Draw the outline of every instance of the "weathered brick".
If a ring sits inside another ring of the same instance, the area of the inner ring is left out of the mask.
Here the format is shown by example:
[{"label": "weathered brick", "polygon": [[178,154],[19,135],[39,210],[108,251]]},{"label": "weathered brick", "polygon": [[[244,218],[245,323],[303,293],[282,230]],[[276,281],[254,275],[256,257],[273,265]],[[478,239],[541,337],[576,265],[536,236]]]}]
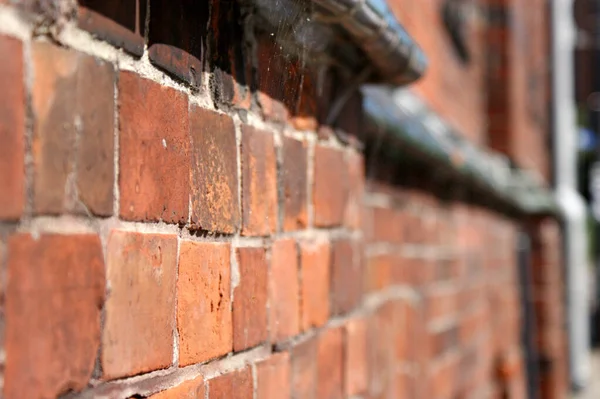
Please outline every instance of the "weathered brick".
[{"label": "weathered brick", "polygon": [[348,312],[358,305],[362,297],[362,281],[363,277],[361,260],[357,256],[355,247],[352,246],[356,244],[349,240],[339,240],[333,243],[331,278],[331,309],[333,314],[339,314]]},{"label": "weathered brick", "polygon": [[120,214],[123,219],[141,221],[153,221],[162,220],[168,223],[186,223],[188,218],[189,196],[189,178],[190,168],[187,105],[187,98],[184,93],[141,77],[132,72],[124,71],[119,77],[120,137],[119,171],[120,175]]},{"label": "weathered brick", "polygon": [[[34,169],[33,202],[34,212],[40,214],[59,214],[65,211],[88,212],[104,216],[111,215],[113,206],[114,159],[114,90],[115,72],[110,64],[80,53],[55,46],[49,43],[35,42],[32,47],[34,74],[32,97],[33,112],[35,119],[33,139]],[[72,184],[70,176],[77,176]],[[94,97],[88,94],[93,91]]]},{"label": "weathered brick", "polygon": [[242,131],[241,155],[242,159],[242,234],[250,236],[254,235],[265,236],[272,234],[277,229],[277,170],[273,134],[244,125]]},{"label": "weathered brick", "polygon": [[[111,65],[94,58],[86,57],[80,55],[78,64],[77,103],[80,108],[79,113],[80,134],[77,155],[77,176],[76,181],[79,203],[74,205],[78,208],[80,204],[84,206],[84,211],[103,216],[113,215],[114,157],[114,114],[115,110],[114,93],[115,72]],[[88,95],[93,92],[93,96]]]},{"label": "weathered brick", "polygon": [[16,220],[20,218],[24,205],[24,165],[25,145],[24,141],[25,123],[25,98],[22,44],[19,40],[0,35],[0,53],[4,55],[5,59],[0,65],[0,85],[3,89],[3,94],[0,98],[0,186],[4,192],[0,197],[0,219]]},{"label": "weathered brick", "polygon": [[109,287],[109,292],[105,308],[105,316],[102,343],[102,367],[104,379],[113,379],[165,368],[172,364],[177,254],[177,236],[170,234],[146,234],[116,230],[111,232],[107,246],[107,276]]},{"label": "weathered brick", "polygon": [[266,250],[262,248],[237,248],[236,252],[239,271],[239,285],[234,289],[233,298],[233,347],[236,352],[255,346],[268,338],[267,324],[268,266],[266,258]]},{"label": "weathered brick", "polygon": [[144,28],[146,17],[146,6],[147,2],[143,0],[130,0],[126,1],[110,0],[79,0],[80,7],[78,7],[78,26],[94,35],[96,37],[139,57],[142,56],[144,49]]},{"label": "weathered brick", "polygon": [[429,321],[450,317],[456,314],[458,310],[459,291],[454,288],[450,290],[446,289],[442,290],[430,290],[425,297],[425,301],[427,312],[427,317]]},{"label": "weathered brick", "polygon": [[256,364],[257,376],[257,399],[269,399],[288,398],[291,394],[291,374],[290,355],[286,352],[274,354],[267,359]]},{"label": "weathered brick", "polygon": [[348,321],[345,326],[344,333],[345,349],[344,362],[344,391],[346,396],[360,395],[367,389],[368,383],[368,372],[367,367],[368,359],[367,334],[366,336],[367,327],[366,320],[361,318],[355,318]]},{"label": "weathered brick", "polygon": [[253,379],[250,367],[246,367],[244,369],[232,371],[214,378],[208,381],[209,391],[209,399],[253,399]]},{"label": "weathered brick", "polygon": [[392,389],[395,359],[394,336],[394,308],[393,303],[387,302],[375,311],[368,323],[367,340],[367,344],[369,348],[368,354],[369,390],[373,397],[390,397],[384,395]]},{"label": "weathered brick", "polygon": [[358,230],[361,226],[362,221],[363,199],[365,180],[364,160],[362,156],[357,153],[353,152],[347,155],[348,178],[349,192],[345,216],[345,225],[353,229]]},{"label": "weathered brick", "polygon": [[380,255],[372,256],[366,261],[365,270],[365,292],[376,292],[388,288],[393,281],[394,263],[394,256],[389,254],[382,254]]},{"label": "weathered brick", "polygon": [[100,312],[103,304],[105,285],[103,257],[100,239],[95,235],[67,235],[45,234],[36,239],[27,234],[18,234],[10,237],[8,244],[8,271],[6,293],[6,367],[4,375],[4,397],[8,399],[27,397],[57,397],[70,391],[76,392],[85,388],[92,374],[100,340]]},{"label": "weathered brick", "polygon": [[308,399],[317,398],[317,338],[311,338],[294,346],[291,351],[291,368],[292,374],[291,378],[292,390],[292,397],[296,399]]},{"label": "weathered brick", "polygon": [[372,217],[372,230],[370,239],[377,242],[400,243],[404,241],[404,231],[407,230],[414,236],[414,230],[407,224],[411,216],[403,216],[401,212],[395,209],[380,207],[376,207],[369,210]]},{"label": "weathered brick", "polygon": [[341,327],[324,330],[318,338],[318,351],[317,364],[318,376],[317,397],[325,399],[341,399],[343,396],[343,355],[343,332]]},{"label": "weathered brick", "polygon": [[272,340],[276,341],[285,339],[293,336],[299,332],[299,296],[298,273],[298,251],[296,246],[296,242],[292,239],[281,239],[273,242],[271,257],[271,267],[269,279],[270,303],[270,330]]},{"label": "weathered brick", "polygon": [[202,376],[186,381],[172,388],[165,390],[149,397],[152,399],[205,399],[205,385],[203,377]]},{"label": "weathered brick", "polygon": [[190,111],[190,128],[192,144],[192,210],[191,221],[194,228],[231,234],[239,229],[240,221],[238,194],[237,151],[235,132],[232,119],[228,116],[211,111],[192,105]]},{"label": "weathered brick", "polygon": [[180,247],[179,270],[179,277],[177,285],[177,320],[179,336],[179,365],[186,365],[203,362],[224,355],[232,350],[233,341],[232,334],[232,316],[230,302],[231,273],[230,268],[230,245],[226,243],[216,243],[183,241]]},{"label": "weathered brick", "polygon": [[301,302],[301,324],[303,331],[313,327],[320,327],[328,320],[329,314],[330,265],[331,263],[331,248],[328,242],[303,241],[300,245],[301,261],[301,290],[300,294]]},{"label": "weathered brick", "polygon": [[281,168],[281,176],[283,188],[283,202],[282,200],[284,218],[283,225],[283,231],[292,231],[305,228],[308,222],[307,207],[307,147],[306,142],[287,137],[283,137],[283,156]]},{"label": "weathered brick", "polygon": [[[394,302],[393,312],[394,324],[394,346],[396,354],[396,359],[400,362],[402,362],[414,359],[416,351],[415,348],[417,346],[415,341],[420,338],[414,338],[413,333],[414,330],[422,329],[425,330],[425,323],[417,328],[412,324],[422,321],[415,318],[415,309],[410,307],[414,305],[406,301],[400,300]],[[424,333],[420,336],[425,340],[426,333]]]},{"label": "weathered brick", "polygon": [[347,167],[344,160],[344,154],[340,150],[316,145],[314,159],[314,185],[313,190],[314,222],[316,226],[323,227],[337,226],[342,224],[348,199],[348,174]]}]

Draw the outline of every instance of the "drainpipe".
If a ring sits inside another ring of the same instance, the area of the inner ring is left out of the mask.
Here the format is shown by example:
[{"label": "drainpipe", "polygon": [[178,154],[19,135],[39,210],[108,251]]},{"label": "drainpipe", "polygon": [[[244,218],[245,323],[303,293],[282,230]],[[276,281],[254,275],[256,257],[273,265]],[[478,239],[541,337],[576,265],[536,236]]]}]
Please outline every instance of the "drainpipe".
[{"label": "drainpipe", "polygon": [[587,291],[587,265],[586,206],[576,188],[577,138],[574,87],[574,64],[575,30],[573,12],[573,0],[551,0],[553,87],[552,105],[553,124],[555,195],[561,211],[564,223],[564,257],[566,264],[569,352],[570,360],[569,365],[572,388],[581,389],[587,385],[590,373],[589,364],[590,343],[589,338],[589,315]]}]

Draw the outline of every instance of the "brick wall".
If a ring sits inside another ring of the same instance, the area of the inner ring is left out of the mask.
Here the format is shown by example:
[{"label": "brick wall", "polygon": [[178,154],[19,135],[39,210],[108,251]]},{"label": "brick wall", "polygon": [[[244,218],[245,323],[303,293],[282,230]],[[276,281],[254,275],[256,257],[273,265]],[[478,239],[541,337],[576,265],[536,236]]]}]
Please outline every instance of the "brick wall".
[{"label": "brick wall", "polygon": [[[0,4],[0,85],[5,92],[0,101],[0,259],[2,396],[8,399],[69,397],[164,398],[439,398],[524,397],[526,376],[520,334],[522,329],[515,243],[520,218],[461,199],[443,200],[438,191],[395,184],[365,170],[365,156],[353,138],[361,129],[360,95],[350,101],[336,126],[322,125],[333,97],[345,87],[344,75],[337,70],[316,71],[286,54],[269,32],[253,33],[251,17],[231,3],[210,2],[210,7],[183,1],[180,6],[153,0],[147,3],[82,1],[78,8],[67,2]],[[430,170],[391,169],[396,181],[408,175],[437,184]],[[371,156],[370,166],[385,171],[389,164]],[[332,128],[338,128],[348,140],[336,140]],[[561,305],[554,296],[543,306]],[[560,239],[554,224],[551,241]],[[548,384],[560,384],[550,372]]]},{"label": "brick wall", "polygon": [[[425,76],[413,86],[414,91],[459,132],[479,145],[488,146],[507,155],[521,167],[534,170],[547,180],[550,172],[548,139],[549,121],[547,113],[549,83],[548,4],[546,0],[434,0],[430,1],[390,0],[390,4],[396,15],[423,48],[430,62]],[[448,1],[470,5],[464,25],[464,41],[469,53],[469,60],[463,60],[452,44],[451,37],[443,19],[442,6]]]},{"label": "brick wall", "polygon": [[[396,360],[404,374],[401,394],[382,397],[441,398],[524,397],[525,385],[520,336],[520,306],[514,253],[517,223],[491,212],[460,202],[441,200],[422,192],[376,185],[367,193],[366,224],[367,239],[365,270],[366,292],[370,295],[387,291],[389,300],[377,303],[376,314],[387,320],[386,312],[396,307],[406,315],[400,328],[398,344],[402,349]],[[387,342],[385,329],[376,327],[377,342]]]},{"label": "brick wall", "polygon": [[487,141],[485,106],[486,95],[485,80],[486,55],[485,50],[485,19],[480,11],[473,12],[467,20],[464,37],[470,56],[468,61],[462,60],[452,44],[451,37],[443,21],[442,7],[446,0],[417,1],[407,0],[390,0],[389,4],[397,17],[423,49],[429,61],[429,65],[424,77],[413,86],[416,93],[428,102],[430,106],[453,126],[458,131],[474,142],[485,145]]},{"label": "brick wall", "polygon": [[487,31],[488,51],[487,83],[488,93],[487,108],[489,119],[488,129],[490,146],[496,150],[507,154],[521,167],[535,171],[548,182],[550,177],[549,136],[548,96],[550,79],[549,71],[548,16],[548,2],[544,0],[528,1],[512,0],[503,1],[487,1],[490,12],[489,26]]}]

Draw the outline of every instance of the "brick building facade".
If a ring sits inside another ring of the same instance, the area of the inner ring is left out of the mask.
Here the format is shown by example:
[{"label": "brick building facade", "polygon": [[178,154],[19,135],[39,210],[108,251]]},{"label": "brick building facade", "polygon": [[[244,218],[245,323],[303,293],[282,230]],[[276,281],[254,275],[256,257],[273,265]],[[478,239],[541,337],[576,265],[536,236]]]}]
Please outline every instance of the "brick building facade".
[{"label": "brick building facade", "polygon": [[[1,364],[4,398],[320,398],[525,398],[532,385],[542,398],[564,398],[568,389],[560,225],[551,210],[532,209],[460,171],[472,155],[511,160],[509,168],[532,176],[537,190],[544,193],[550,183],[546,1],[495,0],[462,2],[465,18],[453,43],[453,27],[443,18],[444,1],[390,0],[390,9],[429,59],[426,75],[399,93],[417,99],[467,150],[452,150],[446,164],[396,139],[370,117],[366,92],[352,88],[361,72],[340,62],[347,56],[327,34],[301,22],[313,19],[303,2],[275,2],[270,6],[281,22],[272,28],[261,1],[35,1],[0,0],[0,187]],[[518,248],[523,236],[532,244],[524,268],[519,269]],[[387,81],[382,72],[373,82]]]}]

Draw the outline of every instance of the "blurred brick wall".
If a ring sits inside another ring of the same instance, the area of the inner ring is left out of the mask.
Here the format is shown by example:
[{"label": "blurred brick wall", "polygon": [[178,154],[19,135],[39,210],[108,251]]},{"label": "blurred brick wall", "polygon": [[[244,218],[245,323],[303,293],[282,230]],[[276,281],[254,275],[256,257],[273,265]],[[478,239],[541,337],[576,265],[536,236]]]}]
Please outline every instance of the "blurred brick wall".
[{"label": "blurred brick wall", "polygon": [[[336,126],[322,124],[332,100],[346,83],[335,70],[325,71],[325,85],[298,60],[286,55],[269,34],[255,35],[241,29],[249,22],[235,3],[161,2],[106,2],[87,0],[75,7],[73,2],[23,2],[0,5],[0,87],[0,226],[2,389],[4,398],[106,397],[113,398],[419,398],[524,397],[525,375],[520,337],[521,323],[515,247],[519,219],[463,201],[443,201],[431,191],[411,189],[365,176],[365,159],[353,138],[361,129],[361,96],[353,97]],[[484,137],[462,107],[470,101],[481,104],[478,83],[457,109],[445,109],[475,139]],[[446,90],[446,103],[458,86],[446,87],[439,81],[418,86],[419,92]],[[396,177],[407,174],[430,178],[430,171],[395,170]],[[332,136],[334,126],[349,136],[348,144]],[[550,384],[563,384],[549,374]]]},{"label": "blurred brick wall", "polygon": [[442,7],[445,0],[416,1],[410,0],[390,0],[389,4],[397,17],[423,49],[429,61],[428,68],[424,77],[413,86],[416,93],[422,96],[438,114],[444,118],[458,131],[469,139],[481,145],[486,145],[486,105],[485,74],[486,64],[485,41],[485,19],[478,11],[472,16],[465,32],[465,39],[471,56],[468,62],[462,60],[453,46],[442,16]]},{"label": "blurred brick wall", "polygon": [[409,0],[390,0],[390,4],[396,15],[423,48],[429,60],[429,67],[424,77],[414,85],[414,91],[420,95],[461,134],[483,147],[488,146],[509,156],[521,167],[534,170],[545,179],[549,180],[549,148],[548,143],[549,127],[548,110],[549,60],[547,6],[547,0],[450,0],[470,5],[464,36],[470,57],[467,61],[462,60],[452,43],[442,17],[442,6],[448,0],[415,1]]},{"label": "blurred brick wall", "polygon": [[[460,202],[446,202],[419,191],[399,189],[385,185],[370,184],[367,196],[365,231],[367,237],[365,282],[367,294],[385,290],[390,293],[390,303],[377,304],[381,320],[389,320],[395,306],[405,313],[398,335],[398,344],[402,349],[396,360],[404,371],[400,394],[374,397],[423,398],[473,398],[496,397],[525,398],[525,381],[520,336],[521,321],[515,249],[517,223],[492,212]],[[376,365],[384,361],[383,355],[393,356],[387,345],[387,329],[371,322],[382,354],[375,358]],[[391,384],[380,389],[393,389]]]},{"label": "blurred brick wall", "polygon": [[548,2],[544,0],[527,1],[519,0],[488,1],[491,15],[487,36],[488,44],[487,57],[489,62],[487,73],[488,92],[489,142],[491,147],[508,155],[521,167],[535,171],[548,182],[550,177],[550,149],[549,144],[550,120],[548,114],[548,95],[550,78],[548,36],[549,32],[548,19]]}]

